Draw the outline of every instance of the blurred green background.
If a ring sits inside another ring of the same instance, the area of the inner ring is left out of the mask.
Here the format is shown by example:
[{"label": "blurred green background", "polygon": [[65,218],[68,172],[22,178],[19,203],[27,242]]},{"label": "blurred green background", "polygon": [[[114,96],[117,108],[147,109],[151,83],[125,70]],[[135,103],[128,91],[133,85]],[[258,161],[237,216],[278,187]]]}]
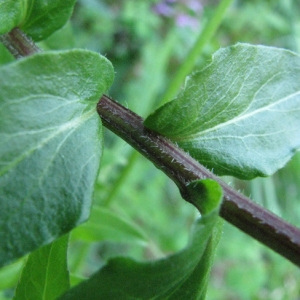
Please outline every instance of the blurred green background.
[{"label": "blurred green background", "polygon": [[[115,70],[115,82],[108,94],[127,107],[144,117],[159,105],[172,79],[185,60],[202,31],[214,15],[219,5],[219,1],[168,0],[162,1],[138,1],[134,0],[120,1],[82,0],[77,2],[71,22],[40,45],[44,49],[65,49],[78,47],[96,51],[104,55],[113,63]],[[94,196],[94,206],[91,219],[72,233],[69,252],[72,283],[76,284],[96,271],[110,256],[127,255],[139,260],[155,259],[182,249],[187,243],[191,226],[198,215],[193,207],[182,200],[174,184],[161,172],[124,142],[109,131],[105,131],[105,143],[101,169]],[[300,272],[298,268],[230,225],[224,224],[224,233],[218,248],[206,299],[300,299]],[[220,26],[210,39],[206,40],[192,69],[200,69],[209,62],[211,54],[220,48],[240,42],[281,47],[300,53],[300,4],[299,0],[267,1],[233,1],[224,15]],[[286,167],[270,178],[259,178],[249,182],[236,180],[232,178],[223,178],[242,192],[290,222],[299,226],[300,214],[300,153],[298,153]],[[21,260],[12,265],[0,270],[0,288],[4,289],[0,299],[9,299],[22,264]],[[10,60],[10,56],[1,50],[1,62]]]}]

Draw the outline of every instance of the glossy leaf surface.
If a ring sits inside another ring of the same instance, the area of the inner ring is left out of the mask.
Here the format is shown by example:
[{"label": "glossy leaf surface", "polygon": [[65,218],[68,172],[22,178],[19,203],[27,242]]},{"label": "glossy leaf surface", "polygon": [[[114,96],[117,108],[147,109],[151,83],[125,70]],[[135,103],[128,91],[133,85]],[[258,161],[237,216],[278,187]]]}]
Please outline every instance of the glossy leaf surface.
[{"label": "glossy leaf surface", "polygon": [[220,186],[217,183],[210,180],[204,180],[200,183],[201,189],[195,191],[193,195],[193,202],[197,203],[201,201],[202,209],[206,205],[205,213],[195,224],[191,240],[187,247],[182,251],[163,259],[151,262],[144,263],[140,263],[127,258],[115,258],[110,260],[107,264],[88,280],[72,289],[59,299],[160,299],[204,299],[206,290],[207,280],[216,244],[220,235],[220,227],[218,214],[222,193]]},{"label": "glossy leaf surface", "polygon": [[67,263],[68,236],[64,236],[50,244],[43,247],[33,252],[28,256],[27,261],[24,267],[13,299],[16,300],[22,300],[41,299],[54,300],[64,292],[69,289],[69,275]]},{"label": "glossy leaf surface", "polygon": [[219,175],[231,175],[246,179],[250,179],[257,176],[266,176],[272,174],[284,165],[300,146],[300,86],[299,82],[300,74],[300,56],[287,50],[261,46],[254,46],[246,44],[236,44],[238,45],[222,49],[216,52],[210,65],[201,71],[193,74],[188,78],[184,89],[175,100],[164,105],[147,118],[145,122],[146,126],[168,137],[202,163]]},{"label": "glossy leaf surface", "polygon": [[89,214],[94,184],[98,171],[102,149],[102,132],[100,119],[96,111],[96,103],[112,83],[113,71],[111,64],[97,53],[81,50],[51,52],[35,55],[10,64],[0,69],[0,227],[0,266],[55,239],[86,220]]}]

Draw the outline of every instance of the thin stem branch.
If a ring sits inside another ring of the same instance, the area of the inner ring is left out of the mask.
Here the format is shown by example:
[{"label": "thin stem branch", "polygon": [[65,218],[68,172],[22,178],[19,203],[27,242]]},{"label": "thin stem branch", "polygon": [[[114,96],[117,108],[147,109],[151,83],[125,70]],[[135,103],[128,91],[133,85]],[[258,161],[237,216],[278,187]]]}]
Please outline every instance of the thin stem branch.
[{"label": "thin stem branch", "polygon": [[175,74],[168,87],[160,103],[161,105],[171,100],[177,93],[179,88],[184,81],[185,77],[191,72],[197,60],[200,56],[202,52],[204,47],[209,41],[213,36],[219,27],[223,19],[228,8],[232,4],[233,0],[222,0],[218,5],[213,15],[198,36],[193,46],[188,53],[186,58],[183,62],[180,67]]},{"label": "thin stem branch", "polygon": [[286,222],[233,189],[182,150],[166,138],[144,127],[142,118],[104,95],[99,102],[97,106],[97,110],[105,126],[123,139],[151,161],[169,177],[175,182],[180,190],[183,197],[190,202],[186,187],[189,182],[199,179],[210,178],[217,181],[222,187],[224,191],[224,199],[221,209],[220,214],[223,218],[243,231],[288,259],[300,267],[300,230]]},{"label": "thin stem branch", "polygon": [[105,206],[109,206],[114,198],[118,193],[124,181],[125,180],[132,169],[138,157],[138,153],[132,149],[132,151],[129,156],[127,162],[126,166],[120,171],[118,176],[116,180],[113,182],[113,186],[110,190],[107,197],[104,199],[103,204]]}]

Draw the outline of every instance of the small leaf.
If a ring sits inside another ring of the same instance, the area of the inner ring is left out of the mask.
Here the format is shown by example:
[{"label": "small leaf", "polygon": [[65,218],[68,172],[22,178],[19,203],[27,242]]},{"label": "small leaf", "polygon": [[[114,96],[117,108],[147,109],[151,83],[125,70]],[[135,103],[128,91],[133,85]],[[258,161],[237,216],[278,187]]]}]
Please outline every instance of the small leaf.
[{"label": "small leaf", "polygon": [[96,110],[96,103],[112,82],[113,72],[111,64],[98,54],[83,50],[72,50],[39,54],[23,59],[0,68],[0,261],[0,265],[4,265],[13,260],[59,237],[87,219],[89,215],[94,184],[97,177],[102,149],[102,131],[101,122]]},{"label": "small leaf", "polygon": [[211,64],[201,71],[193,74],[188,78],[185,88],[174,101],[169,102],[156,111],[145,120],[146,126],[168,137],[189,153],[196,159],[219,175],[231,175],[249,180],[254,177],[271,175],[285,164],[300,146],[300,86],[299,82],[300,72],[300,56],[287,50],[261,46],[254,46],[246,44],[236,44],[238,45],[216,51]]},{"label": "small leaf", "polygon": [[77,0],[63,0],[65,1],[57,0],[27,0],[27,8],[26,17],[20,26],[22,30],[23,30],[35,40],[38,41],[46,38],[54,32],[63,26],[68,20],[73,12],[73,8]]},{"label": "small leaf", "polygon": [[63,0],[65,1],[57,0],[1,0],[0,5],[0,35],[11,31],[14,27],[19,27],[28,34],[35,40],[38,41],[46,38],[65,24],[71,16],[76,0]]},{"label": "small leaf", "polygon": [[220,186],[216,181],[209,179],[203,180],[198,180],[190,182],[186,187],[185,193],[185,199],[192,203],[199,211],[202,214],[207,214],[218,206],[220,199],[222,199],[222,190]]},{"label": "small leaf", "polygon": [[69,289],[69,274],[67,266],[67,258],[68,236],[64,236],[52,243],[37,250],[30,254],[22,271],[21,277],[16,289],[16,291],[13,300],[23,300],[42,299],[53,300]]},{"label": "small leaf", "polygon": [[[70,290],[59,299],[67,300],[74,299],[151,299],[204,299],[208,275],[214,252],[217,240],[220,235],[219,219],[218,214],[220,204],[222,197],[222,192],[220,186],[216,183],[212,185],[210,180],[205,180],[201,182],[201,189],[194,193],[194,197],[199,197],[207,203],[211,200],[213,204],[206,207],[206,214],[201,217],[195,224],[192,238],[188,246],[182,251],[163,259],[151,262],[143,263],[136,262],[127,258],[115,258],[110,260],[106,266],[105,266],[89,279]],[[211,199],[207,199],[212,195],[217,198]],[[198,202],[199,200],[193,198],[193,202]],[[212,188],[218,190],[212,192]],[[181,297],[186,294],[189,297]],[[201,195],[197,194],[201,190]]]},{"label": "small leaf", "polygon": [[95,242],[106,241],[125,242],[142,244],[146,244],[146,239],[144,235],[138,227],[131,223],[112,211],[101,207],[93,207],[91,215],[88,221],[72,231],[72,238],[79,239],[87,241],[97,241]]}]

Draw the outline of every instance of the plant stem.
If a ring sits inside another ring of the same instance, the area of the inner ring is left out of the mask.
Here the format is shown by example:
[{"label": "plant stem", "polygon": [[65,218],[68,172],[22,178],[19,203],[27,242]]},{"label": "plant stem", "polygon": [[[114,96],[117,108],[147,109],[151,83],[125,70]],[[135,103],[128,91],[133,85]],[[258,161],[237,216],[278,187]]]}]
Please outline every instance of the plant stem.
[{"label": "plant stem", "polygon": [[[145,70],[151,70],[151,72],[142,72],[141,77],[137,84],[140,90],[144,91],[144,88],[141,86],[147,87],[147,96],[146,94],[134,96],[138,98],[144,95],[143,102],[148,104],[142,106],[139,110],[139,114],[143,115],[150,112],[153,108],[156,97],[157,88],[157,84],[156,80],[151,79],[155,77],[159,78],[159,74],[163,73],[167,67],[168,58],[176,45],[176,35],[174,31],[171,31],[161,45],[161,49],[157,55],[156,58],[155,68],[154,66],[149,67],[150,62],[153,65],[153,60],[148,58],[148,51],[153,48],[151,40],[145,47],[148,49],[142,58],[142,61],[145,65]],[[126,156],[127,162],[126,166],[119,171],[102,203],[106,206],[109,206],[114,200],[118,194],[122,186],[126,184],[127,177],[132,171],[134,166],[138,160],[140,156],[138,152],[132,149]],[[148,76],[151,73],[151,77]]]},{"label": "plant stem", "polygon": [[[209,178],[217,181],[222,187],[224,191],[224,200],[219,214],[226,220],[275,251],[295,264],[300,266],[300,229],[291,225],[262,207],[256,204],[246,197],[240,194],[229,186],[166,138],[144,127],[142,118],[114,101],[107,96],[103,95],[97,106],[97,110],[105,126],[123,139],[151,161],[169,177],[176,183],[184,199],[191,201],[186,188],[187,184],[194,180]],[[33,54],[39,51],[38,47],[22,32],[18,29],[13,29],[10,33],[0,36],[2,42],[15,57],[19,58]]]},{"label": "plant stem", "polygon": [[166,138],[144,127],[142,118],[104,95],[99,102],[97,106],[97,110],[105,126],[123,139],[151,161],[169,177],[175,182],[181,192],[182,196],[188,201],[190,201],[186,187],[188,183],[194,180],[208,178],[215,180],[222,186],[224,193],[224,200],[221,208],[220,215],[226,220],[256,239],[288,259],[300,267],[300,230],[286,222],[233,189],[178,147]]},{"label": "plant stem", "polygon": [[8,33],[1,35],[0,36],[0,40],[13,56],[18,59],[23,57],[31,55],[40,51],[40,50],[34,42],[24,33],[18,28],[15,28]]}]

